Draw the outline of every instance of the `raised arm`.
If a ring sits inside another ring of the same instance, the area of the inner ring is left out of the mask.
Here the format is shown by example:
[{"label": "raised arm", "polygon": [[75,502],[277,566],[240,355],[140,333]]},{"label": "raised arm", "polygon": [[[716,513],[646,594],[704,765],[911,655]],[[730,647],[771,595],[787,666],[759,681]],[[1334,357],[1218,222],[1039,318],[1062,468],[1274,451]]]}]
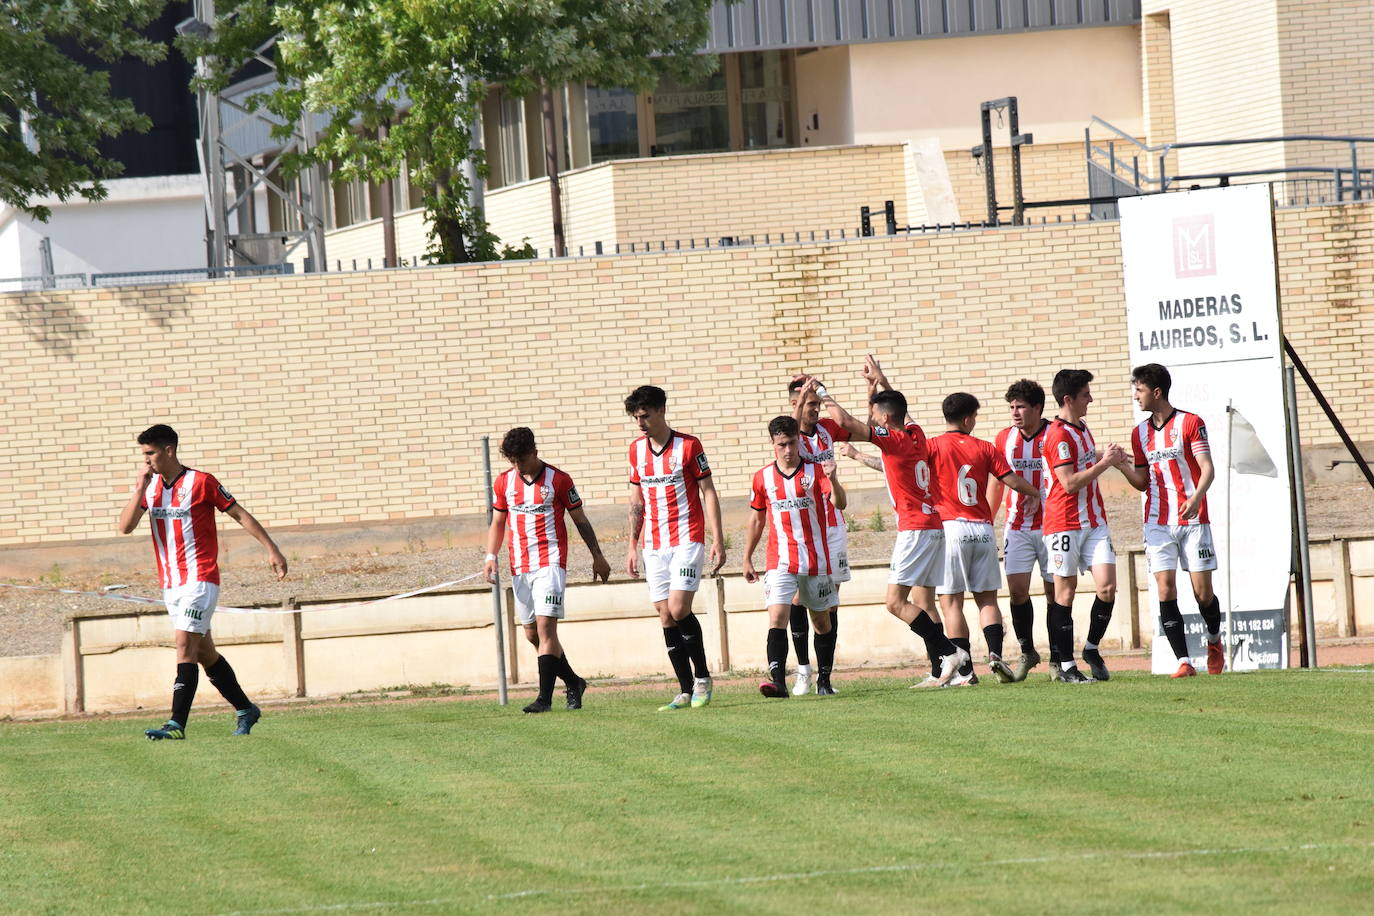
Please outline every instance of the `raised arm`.
[{"label": "raised arm", "polygon": [[870,441],[870,434],[868,425],[858,420],[850,414],[831,397],[823,399],[823,404],[834,421],[848,432],[852,440],[861,441]]},{"label": "raised arm", "polygon": [[572,519],[579,533],[592,555],[593,561],[593,583],[599,579],[603,582],[609,581],[610,567],[599,546],[593,526],[587,518],[582,506],[569,510],[569,515]]},{"label": "raised arm", "polygon": [[287,560],[263,526],[239,503],[236,502],[226,510],[226,514],[237,522],[267,550],[270,564],[279,579],[284,579],[288,570]]},{"label": "raised arm", "polygon": [[878,471],[883,471],[883,465],[880,457],[866,454],[857,449],[850,442],[846,442],[841,445],[842,450],[846,456],[853,460],[858,461],[871,469]]},{"label": "raised arm", "polygon": [[141,466],[141,471],[129,500],[121,511],[117,526],[117,530],[122,534],[133,533],[146,511],[142,504],[143,495],[154,473],[150,466],[145,464]]},{"label": "raised arm", "polygon": [[832,459],[821,463],[821,468],[828,479],[832,495],[832,502],[837,510],[844,511],[847,507],[847,492],[838,479],[836,462]]}]

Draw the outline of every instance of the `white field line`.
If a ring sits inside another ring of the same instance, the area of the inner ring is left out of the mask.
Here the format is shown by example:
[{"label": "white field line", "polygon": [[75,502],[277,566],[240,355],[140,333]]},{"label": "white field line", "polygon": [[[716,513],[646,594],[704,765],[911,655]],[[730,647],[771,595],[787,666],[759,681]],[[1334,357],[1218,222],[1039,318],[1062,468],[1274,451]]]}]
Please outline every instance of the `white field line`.
[{"label": "white field line", "polygon": [[1312,851],[1374,849],[1374,842],[1364,843],[1315,843],[1288,845],[1129,852],[1105,852],[1055,856],[1020,857],[980,862],[929,862],[783,873],[692,881],[657,882],[584,888],[562,888],[535,889],[465,898],[453,897],[406,901],[379,901],[331,904],[289,908],[231,911],[216,916],[272,916],[276,914],[316,913],[444,907],[540,897],[554,898],[673,889],[694,889],[805,881],[837,876],[947,870],[966,870],[1101,860],[1133,861],[1178,859],[1196,857],[1260,854],[1294,854]]}]

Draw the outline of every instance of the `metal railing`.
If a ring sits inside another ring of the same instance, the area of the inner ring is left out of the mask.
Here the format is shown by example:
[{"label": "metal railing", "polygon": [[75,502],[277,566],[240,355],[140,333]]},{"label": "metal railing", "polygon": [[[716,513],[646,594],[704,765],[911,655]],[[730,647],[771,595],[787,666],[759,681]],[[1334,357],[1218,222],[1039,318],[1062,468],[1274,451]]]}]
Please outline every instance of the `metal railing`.
[{"label": "metal railing", "polygon": [[0,292],[25,292],[61,289],[81,288],[88,285],[86,275],[79,273],[50,274],[0,279]]},{"label": "metal railing", "polygon": [[92,286],[148,285],[189,282],[199,280],[235,279],[245,277],[291,274],[295,272],[295,264],[288,262],[276,264],[142,271],[91,273],[90,280]]},{"label": "metal railing", "polygon": [[[1205,183],[1222,186],[1256,180],[1273,184],[1277,206],[1292,207],[1374,199],[1374,166],[1360,164],[1374,161],[1374,137],[1310,134],[1212,141],[1180,142],[1148,145],[1095,115],[1084,132],[1085,155],[1094,196],[1101,190],[1135,194],[1163,192]],[[1346,149],[1340,162],[1197,172],[1171,171],[1170,158],[1180,151],[1277,144],[1314,144],[1340,144]],[[1093,138],[1094,127],[1107,132],[1107,138]],[[1111,204],[1101,208],[1115,210]]]}]

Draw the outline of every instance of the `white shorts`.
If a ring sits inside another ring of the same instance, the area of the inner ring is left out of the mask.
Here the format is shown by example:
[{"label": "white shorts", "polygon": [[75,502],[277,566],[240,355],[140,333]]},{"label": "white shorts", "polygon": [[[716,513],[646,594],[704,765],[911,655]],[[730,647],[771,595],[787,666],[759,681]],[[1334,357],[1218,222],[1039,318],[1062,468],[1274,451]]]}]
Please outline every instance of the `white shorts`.
[{"label": "white shorts", "polygon": [[956,520],[944,522],[946,567],[944,579],[936,590],[938,594],[946,595],[997,591],[1002,585],[993,525],[989,523]]},{"label": "white shorts", "polygon": [[825,611],[836,607],[838,603],[836,590],[830,576],[796,574],[781,570],[768,570],[764,578],[765,606],[790,605],[796,602],[812,611]]},{"label": "white shorts", "polygon": [[847,547],[847,530],[842,526],[835,526],[828,529],[828,540],[832,571],[831,578],[834,583],[838,584],[848,581],[852,578],[849,563]]},{"label": "white shorts", "polygon": [[1173,525],[1145,524],[1144,535],[1147,569],[1151,574],[1162,571],[1180,569],[1192,572],[1208,571],[1217,569],[1218,563],[1212,537],[1210,524]]},{"label": "white shorts", "polygon": [[1075,578],[1081,573],[1089,572],[1092,567],[1100,565],[1115,565],[1116,557],[1110,539],[1109,529],[1105,525],[1093,528],[1080,529],[1043,535],[1049,553],[1051,570],[1054,576],[1066,578]]},{"label": "white shorts", "polygon": [[210,630],[212,617],[218,602],[219,585],[205,582],[195,582],[164,590],[164,602],[172,619],[174,629],[200,634],[207,634]]},{"label": "white shorts", "polygon": [[1005,571],[1008,576],[1032,573],[1038,563],[1042,578],[1046,581],[1052,581],[1053,576],[1049,566],[1049,556],[1046,542],[1040,529],[1015,530],[1008,529],[1004,532],[1003,553]]},{"label": "white shorts", "polygon": [[649,585],[651,602],[665,601],[669,596],[670,591],[694,592],[698,590],[704,557],[704,543],[691,542],[673,547],[643,550],[644,573]]},{"label": "white shorts", "polygon": [[937,587],[943,583],[945,562],[945,532],[941,529],[899,530],[893,549],[888,583],[908,586]]},{"label": "white shorts", "polygon": [[522,625],[533,625],[536,615],[561,619],[565,616],[564,601],[566,569],[550,566],[513,576],[512,587],[518,621]]}]

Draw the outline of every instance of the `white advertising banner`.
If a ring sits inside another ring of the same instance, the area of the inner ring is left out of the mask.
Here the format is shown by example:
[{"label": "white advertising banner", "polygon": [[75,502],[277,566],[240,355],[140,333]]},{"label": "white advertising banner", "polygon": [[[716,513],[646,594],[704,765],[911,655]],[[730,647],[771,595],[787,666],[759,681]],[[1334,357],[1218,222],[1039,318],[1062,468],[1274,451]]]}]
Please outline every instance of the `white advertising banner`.
[{"label": "white advertising banner", "polygon": [[[1232,655],[1235,669],[1287,667],[1287,642],[1284,627],[1292,551],[1290,492],[1271,195],[1268,185],[1259,184],[1121,199],[1119,206],[1131,364],[1162,363],[1172,375],[1171,404],[1203,417],[1217,475],[1208,492],[1208,507],[1219,563],[1212,580],[1223,611],[1232,611]],[[1195,666],[1204,664],[1203,627],[1186,573],[1178,571],[1178,592]],[[1178,666],[1159,626],[1157,589],[1152,580],[1149,588],[1154,635],[1153,672],[1170,674]]]}]

